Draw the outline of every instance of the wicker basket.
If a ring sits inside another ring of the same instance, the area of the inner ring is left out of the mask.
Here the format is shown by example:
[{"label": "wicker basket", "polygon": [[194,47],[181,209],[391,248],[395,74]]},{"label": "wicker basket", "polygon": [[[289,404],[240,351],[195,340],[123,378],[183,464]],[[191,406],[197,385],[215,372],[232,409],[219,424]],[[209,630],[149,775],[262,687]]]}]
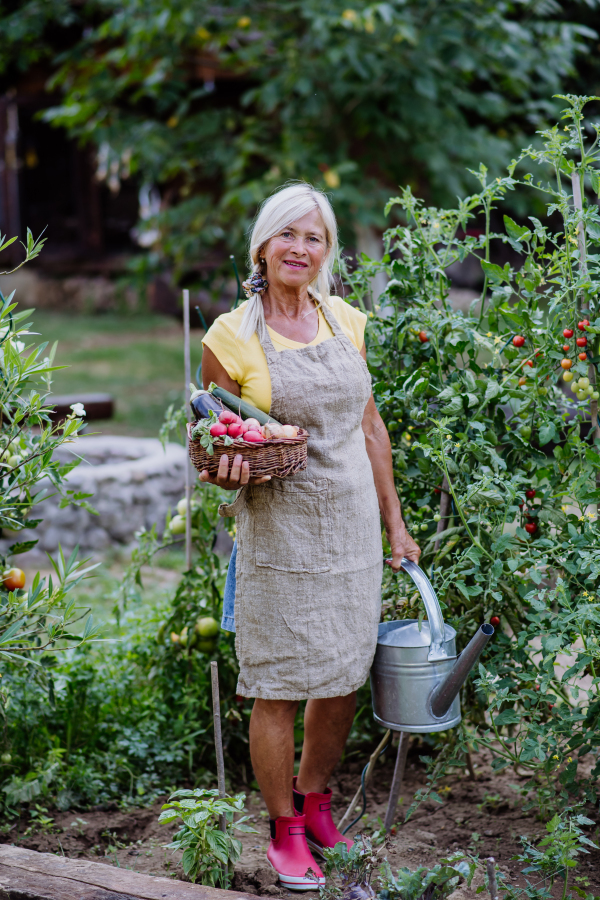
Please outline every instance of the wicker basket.
[{"label": "wicker basket", "polygon": [[[231,463],[236,455],[241,454],[244,460],[249,463],[249,477],[258,477],[269,475],[281,478],[295,474],[307,467],[307,444],[308,432],[301,428],[296,438],[267,440],[256,444],[242,441],[238,441],[227,447],[215,439],[213,455],[209,455],[198,439],[188,441],[190,459],[199,472],[207,470],[212,477],[217,475],[221,456],[226,453]],[[192,426],[188,425],[188,437]]]}]

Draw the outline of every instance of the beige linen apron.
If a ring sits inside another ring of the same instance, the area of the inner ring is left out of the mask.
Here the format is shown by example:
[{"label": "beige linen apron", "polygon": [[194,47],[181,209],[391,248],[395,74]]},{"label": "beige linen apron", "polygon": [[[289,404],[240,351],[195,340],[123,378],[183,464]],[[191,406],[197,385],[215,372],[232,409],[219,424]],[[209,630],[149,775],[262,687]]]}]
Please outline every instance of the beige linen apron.
[{"label": "beige linen apron", "polygon": [[309,431],[307,469],[296,475],[243,489],[234,503],[221,508],[222,515],[236,515],[238,541],[235,602],[236,648],[240,669],[237,693],[250,697],[293,700],[345,696],[365,683],[375,651],[381,603],[382,547],[378,501],[361,423],[372,388],[367,366],[326,305],[322,310],[334,336],[315,346],[276,352],[264,324],[258,334],[268,363],[272,389],[271,415],[280,422],[300,425]]}]

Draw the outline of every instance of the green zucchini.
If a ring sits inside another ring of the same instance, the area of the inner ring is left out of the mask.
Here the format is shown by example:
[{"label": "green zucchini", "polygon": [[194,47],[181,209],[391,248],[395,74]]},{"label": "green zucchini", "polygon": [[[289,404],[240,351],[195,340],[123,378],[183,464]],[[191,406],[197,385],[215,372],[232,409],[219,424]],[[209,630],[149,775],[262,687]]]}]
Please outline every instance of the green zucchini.
[{"label": "green zucchini", "polygon": [[262,425],[269,423],[282,424],[272,417],[228,391],[211,382],[207,391],[220,401],[231,410],[239,415],[244,419],[251,418],[255,418]]}]

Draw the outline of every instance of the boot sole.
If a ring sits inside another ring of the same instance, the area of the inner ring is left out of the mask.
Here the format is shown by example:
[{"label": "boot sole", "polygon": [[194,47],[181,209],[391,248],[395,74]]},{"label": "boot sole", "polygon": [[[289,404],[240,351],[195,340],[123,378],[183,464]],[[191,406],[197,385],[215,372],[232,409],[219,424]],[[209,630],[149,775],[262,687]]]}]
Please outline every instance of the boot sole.
[{"label": "boot sole", "polygon": [[267,859],[268,865],[275,871],[282,886],[290,890],[304,891],[311,890],[317,890],[325,884],[325,877],[320,878],[316,881],[309,879],[304,876],[293,876],[280,874],[268,858]]}]

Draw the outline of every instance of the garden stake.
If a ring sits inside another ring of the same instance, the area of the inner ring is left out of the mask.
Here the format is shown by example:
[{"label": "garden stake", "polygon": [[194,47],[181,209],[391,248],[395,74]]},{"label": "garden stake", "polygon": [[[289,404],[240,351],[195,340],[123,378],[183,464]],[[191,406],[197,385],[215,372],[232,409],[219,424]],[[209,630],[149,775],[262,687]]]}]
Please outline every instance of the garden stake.
[{"label": "garden stake", "polygon": [[[215,661],[211,661],[211,675],[213,707],[214,734],[216,758],[219,796],[225,798],[225,776],[221,726],[218,663]],[[226,820],[223,814],[219,819],[220,830],[226,832]]]},{"label": "garden stake", "polygon": [[[440,504],[439,513],[441,517],[437,525],[436,534],[440,534],[448,528],[451,503],[451,499],[448,482],[446,476],[444,475],[441,487]],[[437,553],[441,545],[441,540],[436,538],[433,551]]]},{"label": "garden stake", "polygon": [[495,863],[494,857],[486,858],[486,866],[488,881],[488,889],[490,894],[491,900],[498,900],[498,891],[496,878]]},{"label": "garden stake", "polygon": [[406,762],[410,737],[409,732],[400,732],[400,738],[394,772],[384,824],[385,832],[389,833],[394,821],[402,783]]},{"label": "garden stake", "polygon": [[338,824],[338,829],[343,835],[350,826],[346,827],[347,823],[350,819],[352,813],[358,803],[360,798],[371,779],[375,764],[378,758],[385,748],[392,732],[388,729],[381,741],[370,757],[361,779],[361,783],[342,818]]},{"label": "garden stake", "polygon": [[[191,422],[191,412],[188,397],[191,381],[190,336],[189,290],[183,289],[184,347],[184,366],[185,388],[184,398],[187,421]],[[189,438],[187,436],[188,452],[185,469],[186,522],[185,541],[186,565],[186,572],[191,569],[192,550],[191,533],[191,494],[192,490],[191,477],[191,465],[189,457]]]}]

